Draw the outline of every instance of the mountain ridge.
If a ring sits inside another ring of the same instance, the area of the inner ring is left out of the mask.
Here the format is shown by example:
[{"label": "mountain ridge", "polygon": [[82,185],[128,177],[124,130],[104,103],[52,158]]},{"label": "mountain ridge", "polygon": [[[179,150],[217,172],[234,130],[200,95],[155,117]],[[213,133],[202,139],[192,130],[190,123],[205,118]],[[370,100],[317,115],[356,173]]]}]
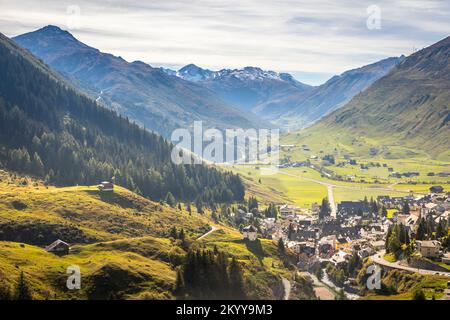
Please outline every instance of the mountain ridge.
[{"label": "mountain ridge", "polygon": [[325,83],[317,87],[306,97],[300,102],[292,107],[290,111],[282,115],[280,122],[286,121],[290,126],[294,121],[293,129],[305,127],[317,121],[322,117],[339,108],[346,104],[352,98],[369,87],[374,82],[391,71],[393,67],[404,59],[403,54],[402,56],[383,59],[374,63],[346,71],[339,75],[334,76]]},{"label": "mountain ridge", "polygon": [[245,67],[241,69],[223,69],[216,71],[201,68],[194,64],[188,64],[177,71],[168,69],[162,69],[167,74],[200,84],[214,92],[226,101],[237,106],[242,110],[251,112],[272,123],[284,129],[294,129],[308,126],[327,114],[341,107],[354,96],[368,87],[375,81],[386,74],[397,64],[403,60],[404,56],[383,59],[374,63],[350,70],[344,72],[331,78],[325,83],[319,86],[312,86],[299,82],[290,74],[263,70],[257,67]]},{"label": "mountain ridge", "polygon": [[390,141],[402,145],[412,146],[426,151],[434,157],[450,157],[450,143],[448,137],[450,133],[450,37],[446,38],[407,57],[388,74],[377,81],[367,89],[356,96],[344,106],[325,117],[312,127],[311,132],[318,131],[322,128],[344,130],[353,135],[360,135]]},{"label": "mountain ridge", "polygon": [[103,103],[110,108],[148,128],[162,134],[167,137],[175,129],[182,127],[189,128],[196,121],[204,121],[206,127],[230,128],[241,127],[245,128],[261,126],[263,122],[252,115],[248,115],[221,100],[212,92],[199,85],[169,76],[158,68],[154,68],[140,61],[128,62],[121,58],[108,53],[104,53],[77,40],[74,36],[58,27],[52,25],[12,38],[21,46],[30,51],[59,72],[79,88],[95,98],[100,97]]}]

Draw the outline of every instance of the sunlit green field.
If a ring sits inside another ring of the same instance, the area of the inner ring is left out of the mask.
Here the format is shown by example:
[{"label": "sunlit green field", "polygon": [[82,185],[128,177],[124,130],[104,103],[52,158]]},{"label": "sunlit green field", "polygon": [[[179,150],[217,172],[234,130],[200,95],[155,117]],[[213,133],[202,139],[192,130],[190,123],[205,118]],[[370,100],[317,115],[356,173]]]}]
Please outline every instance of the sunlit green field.
[{"label": "sunlit green field", "polygon": [[[266,171],[263,167],[251,165],[241,165],[228,168],[246,178],[251,179],[258,188],[262,190],[266,190],[266,194],[276,193],[278,197],[278,203],[289,202],[293,203],[303,208],[310,209],[313,202],[320,203],[323,198],[328,196],[327,185],[332,185],[335,202],[363,200],[366,196],[368,199],[383,195],[394,196],[402,196],[411,195],[415,196],[428,193],[430,187],[434,184],[414,184],[403,182],[379,183],[369,182],[369,179],[366,183],[343,181],[337,181],[323,176],[315,170],[306,167],[278,169],[278,171]],[[264,194],[260,192],[257,197],[264,203]],[[443,186],[446,190],[450,190],[450,184],[438,184]],[[250,186],[250,192],[254,186]],[[267,175],[268,172],[273,174]]]},{"label": "sunlit green field", "polygon": [[316,183],[290,176],[284,175],[280,173],[276,173],[268,175],[264,173],[264,171],[256,169],[255,166],[246,166],[234,166],[232,170],[246,177],[252,178],[255,181],[262,187],[268,190],[273,190],[281,193],[285,202],[291,202],[303,208],[311,208],[311,204],[315,202],[320,202],[327,194],[326,187]]},{"label": "sunlit green field", "polygon": [[[384,183],[396,183],[403,182],[435,184],[450,184],[450,177],[437,177],[438,173],[450,171],[450,160],[445,153],[434,159],[429,155],[422,151],[398,145],[393,142],[392,137],[386,141],[369,139],[361,136],[352,136],[345,132],[332,131],[323,128],[319,131],[311,132],[307,129],[300,132],[288,134],[281,138],[282,144],[293,145],[295,147],[283,148],[282,158],[287,157],[292,161],[304,161],[316,155],[319,160],[311,160],[312,164],[322,165],[321,159],[325,154],[334,155],[337,164],[326,167],[339,175],[345,176],[350,175],[355,181],[365,180],[371,182],[378,181]],[[388,166],[395,172],[403,173],[408,172],[419,172],[419,177],[405,177],[399,178],[389,177]],[[346,164],[343,168],[336,165],[341,162],[348,162],[349,158],[357,161],[357,165]],[[369,165],[369,170],[361,170],[360,164]]]}]

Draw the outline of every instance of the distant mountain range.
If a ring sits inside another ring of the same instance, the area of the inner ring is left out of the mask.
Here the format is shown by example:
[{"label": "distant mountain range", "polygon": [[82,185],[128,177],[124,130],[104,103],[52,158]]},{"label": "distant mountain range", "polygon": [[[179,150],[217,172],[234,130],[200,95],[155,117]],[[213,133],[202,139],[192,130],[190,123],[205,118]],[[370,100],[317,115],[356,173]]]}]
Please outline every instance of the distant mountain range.
[{"label": "distant mountain range", "polygon": [[48,26],[41,29],[13,38],[19,45],[27,49],[69,80],[77,87],[105,105],[143,126],[167,137],[175,129],[181,127],[190,127],[195,120],[203,120],[206,127],[231,128],[239,127],[246,128],[277,127],[283,130],[297,129],[307,127],[331,112],[341,107],[376,81],[387,74],[399,63],[404,60],[404,56],[389,58],[333,77],[324,84],[315,87],[299,82],[290,74],[263,70],[256,67],[246,67],[242,69],[225,69],[214,71],[190,64],[178,70],[162,68],[154,68],[143,62],[137,61],[130,63],[121,58],[100,51],[80,42],[69,33],[55,26]]},{"label": "distant mountain range", "polygon": [[311,134],[317,133],[320,138],[320,128],[343,130],[351,135],[360,135],[383,141],[390,141],[399,145],[404,145],[426,151],[431,155],[438,158],[450,158],[450,36],[441,41],[417,52],[404,59],[388,74],[377,81],[367,89],[353,98],[349,103],[327,116],[310,129]]},{"label": "distant mountain range", "polygon": [[[190,64],[177,71],[164,69],[167,73],[202,85],[215,93],[227,102],[247,112],[252,112],[269,120],[274,120],[262,113],[255,112],[258,106],[267,102],[285,97],[298,96],[310,92],[313,87],[302,83],[294,79],[290,74],[271,71],[265,71],[259,68],[253,67],[246,67],[242,69],[223,69],[219,71],[213,71]],[[289,110],[278,104],[277,108],[281,112],[285,112]]]},{"label": "distant mountain range", "polygon": [[313,87],[295,80],[292,75],[285,73],[279,73],[272,71],[266,71],[253,67],[248,67],[241,69],[225,69],[218,71],[213,71],[190,64],[177,71],[168,69],[162,69],[167,74],[200,84],[212,91],[229,103],[247,112],[251,112],[285,129],[294,129],[307,126],[316,121],[328,113],[342,106],[354,96],[364,90],[374,82],[385,75],[397,64],[403,60],[404,56],[390,58],[356,69],[345,72],[339,76],[335,76],[321,86]]},{"label": "distant mountain range", "polygon": [[307,96],[302,95],[291,97],[286,97],[279,101],[270,101],[258,107],[256,113],[270,113],[275,104],[290,105],[289,111],[281,115],[275,114],[280,116],[275,122],[280,125],[295,129],[296,128],[303,128],[310,125],[321,118],[325,115],[343,106],[356,95],[363,91],[379,79],[387,74],[399,63],[406,57],[401,56],[399,57],[391,57],[363,67],[347,71],[338,76],[334,76],[324,84],[317,87],[310,91]]},{"label": "distant mountain range", "polygon": [[168,75],[159,68],[153,68],[149,65],[139,61],[130,63],[121,58],[102,52],[79,41],[68,32],[54,26],[47,26],[39,30],[21,35],[12,39],[38,57],[73,83],[77,87],[121,114],[152,130],[167,136],[176,128],[192,126],[193,121],[200,120],[204,121],[204,125],[209,127],[228,128],[241,127],[246,128],[263,126],[263,122],[254,115],[245,113],[220,99],[217,95],[203,86]]}]

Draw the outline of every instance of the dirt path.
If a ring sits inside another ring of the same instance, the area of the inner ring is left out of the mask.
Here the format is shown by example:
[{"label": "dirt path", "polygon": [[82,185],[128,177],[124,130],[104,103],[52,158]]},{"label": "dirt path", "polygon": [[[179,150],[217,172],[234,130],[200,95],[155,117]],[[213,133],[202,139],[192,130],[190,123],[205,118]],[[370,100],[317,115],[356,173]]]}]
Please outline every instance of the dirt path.
[{"label": "dirt path", "polygon": [[195,240],[197,240],[197,241],[202,239],[210,234],[215,231],[219,229],[218,228],[214,226],[211,226],[211,230],[207,232]]},{"label": "dirt path", "polygon": [[282,277],[282,281],[284,289],[284,295],[283,300],[289,300],[289,298],[291,290],[291,285],[290,281],[286,278]]}]

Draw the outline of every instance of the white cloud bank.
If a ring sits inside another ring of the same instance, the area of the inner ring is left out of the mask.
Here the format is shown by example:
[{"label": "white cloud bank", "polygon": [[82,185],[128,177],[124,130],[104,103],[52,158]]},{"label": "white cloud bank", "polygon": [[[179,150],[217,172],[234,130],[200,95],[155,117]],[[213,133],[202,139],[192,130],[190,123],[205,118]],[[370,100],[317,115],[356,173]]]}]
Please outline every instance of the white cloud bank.
[{"label": "white cloud bank", "polygon": [[[427,46],[449,35],[450,31],[450,0],[383,0],[375,1],[341,0],[337,1],[323,0],[310,1],[294,0],[154,0],[147,1],[91,0],[52,1],[48,0],[0,0],[0,32],[13,36],[51,24],[67,29],[75,18],[66,12],[69,6],[79,6],[81,14],[79,18],[80,28],[70,30],[78,39],[103,51],[119,55],[130,61],[141,60],[155,65],[178,66],[193,63],[213,69],[242,67],[250,65],[272,70],[293,72],[298,78],[314,83],[321,82],[330,75],[367,64],[386,57],[412,53],[413,49]],[[369,30],[365,24],[368,17],[366,10],[369,5],[377,5],[381,10],[381,29]]]}]

